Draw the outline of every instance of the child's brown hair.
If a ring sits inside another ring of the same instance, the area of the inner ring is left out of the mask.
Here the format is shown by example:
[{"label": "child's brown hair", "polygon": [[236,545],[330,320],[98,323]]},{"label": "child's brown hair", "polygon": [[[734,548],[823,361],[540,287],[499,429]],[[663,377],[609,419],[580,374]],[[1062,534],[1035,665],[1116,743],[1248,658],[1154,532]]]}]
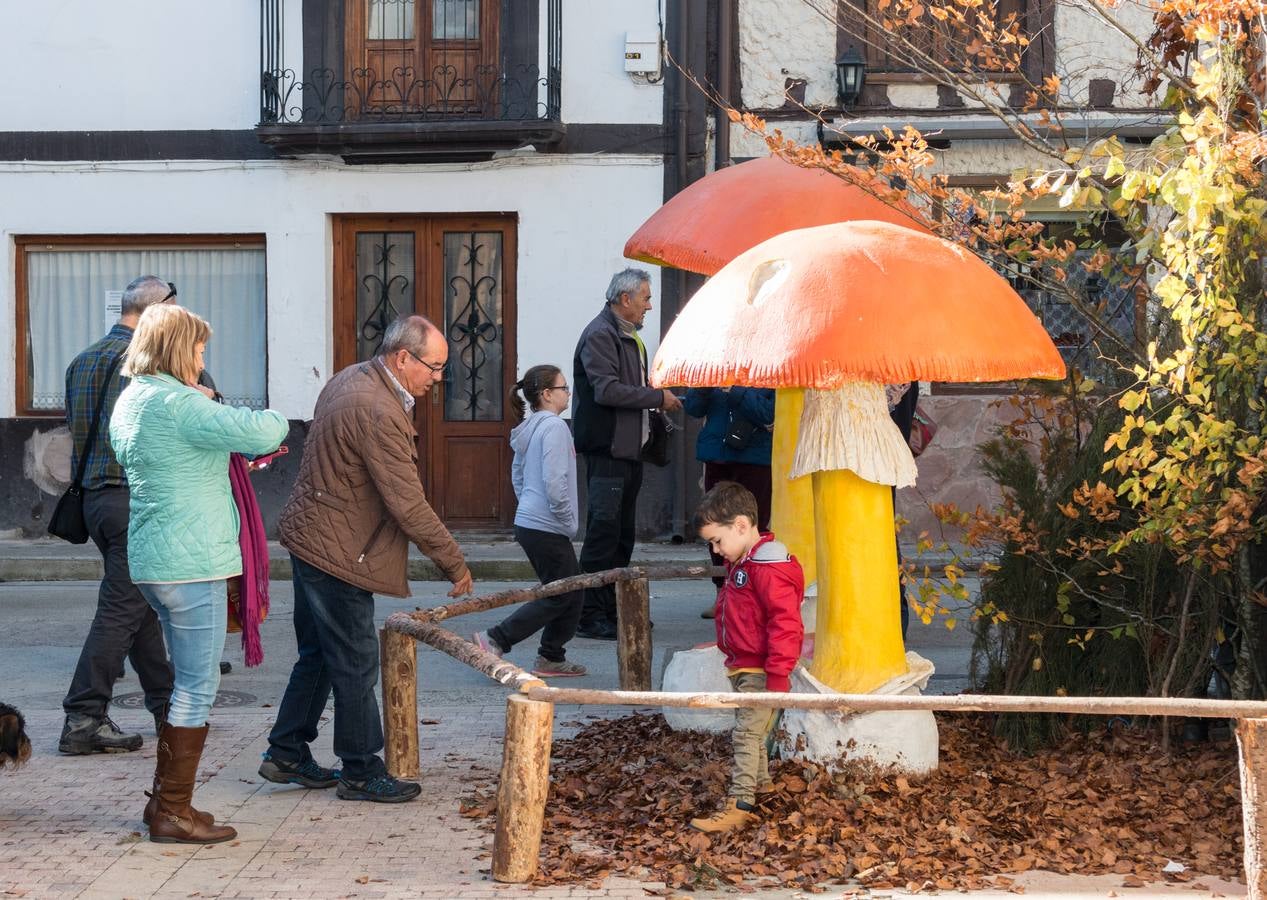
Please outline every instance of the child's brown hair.
[{"label": "child's brown hair", "polygon": [[702,498],[694,516],[694,525],[697,532],[707,525],[731,526],[739,516],[746,516],[755,527],[758,519],[758,510],[756,498],[747,488],[735,482],[729,481],[722,481],[713,486]]}]

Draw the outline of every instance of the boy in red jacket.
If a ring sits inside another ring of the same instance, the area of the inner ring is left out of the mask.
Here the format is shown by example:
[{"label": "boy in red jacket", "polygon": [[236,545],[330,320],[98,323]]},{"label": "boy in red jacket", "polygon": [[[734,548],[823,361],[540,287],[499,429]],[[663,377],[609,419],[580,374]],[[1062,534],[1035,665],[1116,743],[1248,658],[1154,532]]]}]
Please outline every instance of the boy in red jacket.
[{"label": "boy in red jacket", "polygon": [[[695,516],[695,525],[712,550],[727,561],[727,577],[718,594],[715,622],[718,648],[724,653],[728,676],[736,692],[786,692],[790,689],[789,676],[798,661],[803,635],[800,608],[804,591],[804,576],[800,565],[770,533],[761,533],[756,526],[758,511],[754,494],[735,482],[720,482],[705,494]],[[727,803],[711,817],[691,819],[691,827],[702,832],[726,832],[757,821],[755,797],[772,789],[765,740],[777,714],[774,708],[738,708],[732,737],[734,761]]]}]

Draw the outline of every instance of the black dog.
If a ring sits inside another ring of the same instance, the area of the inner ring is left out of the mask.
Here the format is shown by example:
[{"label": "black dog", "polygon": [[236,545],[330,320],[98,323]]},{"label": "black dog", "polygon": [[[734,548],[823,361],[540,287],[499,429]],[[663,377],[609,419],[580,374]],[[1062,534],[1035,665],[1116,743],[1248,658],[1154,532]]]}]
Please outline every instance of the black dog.
[{"label": "black dog", "polygon": [[31,743],[24,729],[24,718],[18,710],[4,703],[0,703],[0,770],[9,765],[16,768],[22,765],[31,755]]}]

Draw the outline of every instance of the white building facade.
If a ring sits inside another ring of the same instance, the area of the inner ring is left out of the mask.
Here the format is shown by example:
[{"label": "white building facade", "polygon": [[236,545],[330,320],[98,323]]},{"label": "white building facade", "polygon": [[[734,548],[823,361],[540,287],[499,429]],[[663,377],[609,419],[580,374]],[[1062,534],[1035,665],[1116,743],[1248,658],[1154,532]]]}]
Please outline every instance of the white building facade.
[{"label": "white building facade", "polygon": [[[424,312],[446,330],[452,352],[444,392],[420,407],[420,471],[440,512],[455,528],[496,529],[509,525],[514,508],[508,480],[509,386],[534,363],[555,363],[570,375],[577,334],[600,309],[610,275],[624,267],[623,242],[665,199],[664,79],[655,73],[627,73],[626,44],[636,36],[658,52],[661,14],[657,0],[235,0],[214,4],[175,4],[143,0],[121,7],[79,0],[26,6],[0,39],[0,51],[14,71],[43,71],[39,92],[12,87],[0,96],[0,239],[5,249],[0,287],[0,376],[0,477],[5,485],[0,531],[39,534],[68,468],[61,425],[65,365],[117,318],[118,291],[137,274],[155,274],[177,286],[178,300],[211,320],[208,369],[230,402],[279,410],[296,424],[289,443],[302,445],[303,424],[331,373],[374,352],[386,323],[402,312]],[[260,480],[267,513],[283,500],[294,458],[271,487]],[[660,322],[652,316],[643,335],[654,352]]]}]

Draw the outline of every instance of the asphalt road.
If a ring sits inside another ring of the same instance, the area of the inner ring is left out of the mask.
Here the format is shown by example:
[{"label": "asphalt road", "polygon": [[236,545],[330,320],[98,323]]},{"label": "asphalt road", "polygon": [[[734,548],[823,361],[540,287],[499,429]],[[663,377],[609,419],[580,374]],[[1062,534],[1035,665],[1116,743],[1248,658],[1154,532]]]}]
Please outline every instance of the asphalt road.
[{"label": "asphalt road", "polygon": [[[0,582],[0,699],[26,710],[59,709],[95,608],[96,582]],[[274,707],[280,698],[296,654],[292,622],[293,596],[290,582],[272,582],[272,608],[262,632],[266,660],[259,668],[245,668],[238,635],[227,636],[224,658],[233,663],[233,671],[222,679],[217,707]],[[653,673],[656,685],[671,652],[714,640],[713,623],[698,616],[711,599],[711,584],[694,581],[652,583]],[[419,699],[424,708],[429,699],[438,702],[484,702],[504,696],[507,689],[442,654],[422,646],[419,659]],[[927,627],[913,620],[907,646],[933,661],[937,669],[929,692],[952,693],[966,690],[971,630],[961,626],[950,632],[940,622]],[[615,687],[617,679],[614,643],[576,638],[569,647],[569,658],[589,667],[589,676],[568,681],[568,686]],[[444,604],[446,583],[414,581],[412,599],[378,598],[377,615],[379,623],[393,612]],[[449,627],[464,635],[495,625],[508,611],[497,610],[449,621]],[[140,706],[139,683],[129,667],[115,690],[116,704]],[[514,648],[509,658],[527,668],[536,654],[536,643],[532,639]],[[516,586],[508,583],[481,582],[476,587],[481,594]]]}]

